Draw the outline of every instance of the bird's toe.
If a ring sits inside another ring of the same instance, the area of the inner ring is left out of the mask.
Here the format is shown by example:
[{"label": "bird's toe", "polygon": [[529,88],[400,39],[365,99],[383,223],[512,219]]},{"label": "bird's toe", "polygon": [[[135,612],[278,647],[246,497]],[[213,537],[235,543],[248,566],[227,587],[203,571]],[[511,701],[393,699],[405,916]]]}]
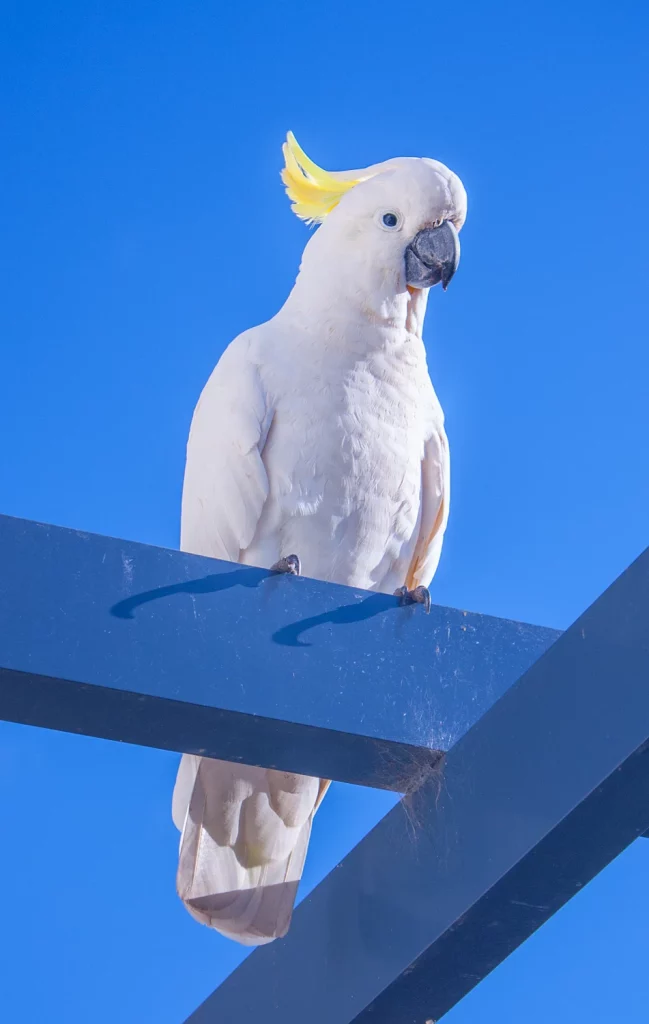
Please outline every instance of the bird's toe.
[{"label": "bird's toe", "polygon": [[426,613],[430,613],[431,603],[430,593],[427,587],[419,586],[410,591],[406,586],[402,586],[395,591],[395,595],[400,599],[400,604],[407,605],[414,603],[422,604]]},{"label": "bird's toe", "polygon": [[271,566],[271,571],[286,574],[297,576],[301,575],[301,565],[299,557],[295,554],[289,554],[281,559]]}]

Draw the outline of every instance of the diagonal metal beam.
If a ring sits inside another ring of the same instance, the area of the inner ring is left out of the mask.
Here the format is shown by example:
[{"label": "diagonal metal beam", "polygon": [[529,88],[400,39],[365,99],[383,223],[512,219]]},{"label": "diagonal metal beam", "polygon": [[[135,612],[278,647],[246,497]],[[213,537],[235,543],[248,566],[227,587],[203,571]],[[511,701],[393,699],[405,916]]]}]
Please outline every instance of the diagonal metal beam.
[{"label": "diagonal metal beam", "polygon": [[273,576],[263,570],[0,516],[0,719],[270,767],[406,792],[431,764],[431,750],[447,750],[558,636],[558,632],[436,606],[427,617],[420,608],[398,608],[396,599],[309,580]]},{"label": "diagonal metal beam", "polygon": [[433,779],[391,811],[298,908],[287,938],[255,951],[188,1020],[193,1024],[235,1021],[239,1024],[387,1024],[421,1024],[437,1020],[648,827],[649,821],[649,548],[497,703],[449,751]]}]

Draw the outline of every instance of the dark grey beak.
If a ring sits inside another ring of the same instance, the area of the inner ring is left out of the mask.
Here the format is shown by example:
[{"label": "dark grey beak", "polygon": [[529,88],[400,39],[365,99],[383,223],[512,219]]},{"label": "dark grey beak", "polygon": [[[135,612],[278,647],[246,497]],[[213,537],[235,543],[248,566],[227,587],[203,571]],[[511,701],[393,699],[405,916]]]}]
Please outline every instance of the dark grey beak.
[{"label": "dark grey beak", "polygon": [[421,289],[431,287],[441,282],[445,291],[458,266],[460,257],[460,245],[457,231],[451,222],[445,221],[440,227],[422,229],[405,250],[406,282],[410,287]]}]

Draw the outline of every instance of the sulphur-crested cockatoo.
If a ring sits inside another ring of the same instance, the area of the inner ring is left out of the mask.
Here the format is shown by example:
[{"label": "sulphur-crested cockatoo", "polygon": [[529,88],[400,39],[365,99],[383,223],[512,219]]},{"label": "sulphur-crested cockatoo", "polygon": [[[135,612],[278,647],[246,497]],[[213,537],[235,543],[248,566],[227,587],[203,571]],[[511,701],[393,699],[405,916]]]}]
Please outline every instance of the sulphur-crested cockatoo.
[{"label": "sulphur-crested cockatoo", "polygon": [[[294,289],[275,318],[240,335],[225,350],[203,391],[194,413],[188,444],[182,506],[181,546],[185,551],[387,593],[429,606],[428,586],[437,567],[449,510],[449,454],[440,405],[429,377],[422,332],[429,287],[450,282],[459,261],[458,233],[466,216],[466,191],[457,176],[442,164],[427,158],[397,158],[358,171],[328,173],[310,161],[290,133],[284,148],[283,180],[297,216],[320,225],[307,243]],[[248,946],[264,943],[287,933],[314,815],[327,787],[326,780],[184,755],[174,792],[173,817],[182,833],[177,881],[179,893],[192,916]]]}]

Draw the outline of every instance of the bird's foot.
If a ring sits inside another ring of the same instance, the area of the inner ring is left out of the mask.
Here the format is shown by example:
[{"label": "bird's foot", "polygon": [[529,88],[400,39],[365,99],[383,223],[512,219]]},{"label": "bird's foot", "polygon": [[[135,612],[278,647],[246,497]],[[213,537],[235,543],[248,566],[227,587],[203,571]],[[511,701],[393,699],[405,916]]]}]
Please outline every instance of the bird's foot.
[{"label": "bird's foot", "polygon": [[274,564],[271,567],[270,571],[278,573],[287,574],[297,576],[301,575],[301,565],[299,557],[295,554],[291,554],[282,558]]},{"label": "bird's foot", "polygon": [[419,603],[423,605],[427,615],[430,611],[431,601],[430,593],[427,587],[419,586],[412,590],[408,590],[407,586],[402,586],[395,591],[395,596],[399,597],[401,605],[406,605],[414,603]]}]

